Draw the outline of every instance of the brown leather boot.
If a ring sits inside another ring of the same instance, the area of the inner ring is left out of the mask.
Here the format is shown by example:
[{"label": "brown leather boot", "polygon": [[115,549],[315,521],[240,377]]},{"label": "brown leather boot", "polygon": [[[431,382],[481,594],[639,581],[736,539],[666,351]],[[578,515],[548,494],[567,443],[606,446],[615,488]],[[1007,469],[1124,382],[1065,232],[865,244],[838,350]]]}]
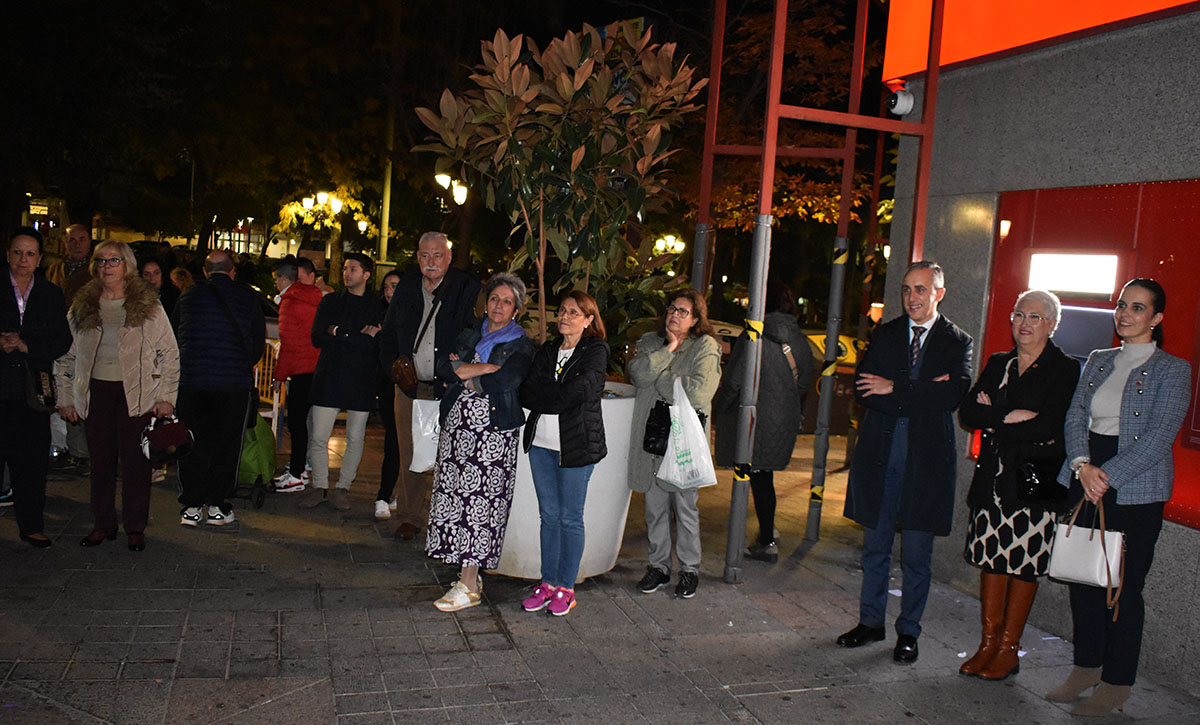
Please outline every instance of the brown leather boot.
[{"label": "brown leather boot", "polygon": [[1006,596],[1010,577],[981,571],[980,580],[980,596],[982,635],[978,651],[960,667],[960,674],[971,676],[978,676],[980,671],[992,660],[998,648],[1000,631],[1004,617]]},{"label": "brown leather boot", "polygon": [[1024,581],[1014,577],[1008,577],[1010,581],[1008,585],[1003,626],[998,649],[995,656],[979,673],[979,677],[990,680],[1001,680],[1019,672],[1019,641],[1022,633],[1038,587],[1038,583]]}]

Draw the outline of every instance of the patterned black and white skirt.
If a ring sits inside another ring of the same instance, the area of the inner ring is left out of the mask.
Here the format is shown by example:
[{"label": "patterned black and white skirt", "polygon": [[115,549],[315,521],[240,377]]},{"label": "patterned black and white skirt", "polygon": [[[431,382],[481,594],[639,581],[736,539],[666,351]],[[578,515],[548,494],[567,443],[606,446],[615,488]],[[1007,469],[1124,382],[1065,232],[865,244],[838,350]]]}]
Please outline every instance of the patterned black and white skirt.
[{"label": "patterned black and white skirt", "polygon": [[427,554],[444,562],[493,569],[499,561],[515,486],[518,436],[519,429],[500,431],[490,429],[490,402],[487,396],[465,389],[458,397],[448,413],[440,434],[426,542]]},{"label": "patterned black and white skirt", "polygon": [[964,554],[965,560],[993,574],[1007,574],[1030,580],[1047,574],[1054,539],[1055,515],[1051,512],[1041,512],[1036,516],[1027,508],[1017,509],[1011,513],[1004,513],[993,488],[992,505],[973,510],[968,524]]}]

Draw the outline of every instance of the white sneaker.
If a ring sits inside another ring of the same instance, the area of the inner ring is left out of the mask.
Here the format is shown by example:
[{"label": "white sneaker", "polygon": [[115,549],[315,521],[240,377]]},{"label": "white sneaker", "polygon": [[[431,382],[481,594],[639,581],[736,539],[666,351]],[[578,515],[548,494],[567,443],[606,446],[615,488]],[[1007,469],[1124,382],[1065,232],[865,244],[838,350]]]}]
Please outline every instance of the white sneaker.
[{"label": "white sneaker", "polygon": [[204,515],[201,507],[190,506],[192,507],[185,507],[181,512],[181,525],[195,527],[203,520]]},{"label": "white sneaker", "polygon": [[474,592],[469,591],[460,581],[456,581],[445,594],[434,603],[438,610],[445,612],[453,612],[472,607],[477,606],[481,603],[482,587],[482,579],[477,579],[478,591]]},{"label": "white sneaker", "polygon": [[398,506],[396,497],[394,498],[388,503],[388,507],[390,511],[396,511]]},{"label": "white sneaker", "polygon": [[378,520],[385,520],[390,519],[391,515],[390,507],[387,502],[380,500],[376,500],[375,503],[374,517]]},{"label": "white sneaker", "polygon": [[286,472],[274,480],[273,485],[275,492],[280,493],[290,493],[304,491],[306,483],[304,479],[292,476],[289,472]]},{"label": "white sneaker", "polygon": [[232,509],[227,513],[223,512],[218,506],[211,505],[207,507],[207,525],[220,526],[234,523],[236,519]]}]

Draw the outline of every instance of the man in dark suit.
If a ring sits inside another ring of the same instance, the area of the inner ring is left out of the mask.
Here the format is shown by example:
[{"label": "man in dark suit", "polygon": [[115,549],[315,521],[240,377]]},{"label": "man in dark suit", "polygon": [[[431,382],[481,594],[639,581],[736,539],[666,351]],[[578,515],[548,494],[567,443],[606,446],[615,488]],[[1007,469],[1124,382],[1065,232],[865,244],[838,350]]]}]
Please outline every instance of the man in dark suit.
[{"label": "man in dark suit", "polygon": [[930,261],[912,263],[903,279],[901,293],[905,315],[876,328],[858,368],[856,398],[866,409],[849,476],[844,515],[865,527],[859,625],[839,637],[836,644],[849,648],[883,640],[893,542],[897,530],[901,532],[903,581],[901,611],[895,625],[898,638],[893,658],[908,665],[918,658],[917,639],[930,585],[933,536],[949,534],[955,500],[956,437],[953,413],[971,386],[972,338],[936,311],[945,292],[942,268]]}]

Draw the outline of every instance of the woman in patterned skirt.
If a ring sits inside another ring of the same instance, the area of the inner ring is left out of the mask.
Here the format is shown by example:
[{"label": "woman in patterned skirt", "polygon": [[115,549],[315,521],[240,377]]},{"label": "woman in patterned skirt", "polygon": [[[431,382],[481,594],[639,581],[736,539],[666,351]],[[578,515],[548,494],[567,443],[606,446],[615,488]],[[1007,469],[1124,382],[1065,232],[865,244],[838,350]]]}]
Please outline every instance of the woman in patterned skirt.
[{"label": "woman in patterned skirt", "polygon": [[[1079,373],[1079,364],[1048,339],[1059,323],[1061,305],[1056,295],[1039,289],[1022,292],[1010,316],[1015,347],[1008,352],[993,354],[958,412],[964,427],[984,430],[984,440],[968,495],[971,512],[964,555],[967,561],[981,568],[980,588],[982,636],[978,651],[959,669],[962,674],[992,680],[1004,679],[1019,670],[1019,641],[1038,586],[1037,578],[1047,573],[1058,504],[1032,500],[1020,491],[1018,471],[1024,463],[1036,460],[1040,471],[1057,471],[1065,457],[1062,428]],[[1052,473],[1044,481],[1055,491]]]},{"label": "woman in patterned skirt", "polygon": [[425,551],[432,557],[461,566],[460,577],[435,604],[440,611],[453,612],[480,604],[482,589],[479,568],[490,569],[498,565],[514,490],[519,427],[525,422],[518,391],[532,361],[534,344],[515,320],[523,308],[525,285],[514,275],[499,272],[485,285],[486,315],[480,324],[463,331],[456,344],[456,352],[438,365],[437,376],[449,384],[441,403],[441,427]]}]

